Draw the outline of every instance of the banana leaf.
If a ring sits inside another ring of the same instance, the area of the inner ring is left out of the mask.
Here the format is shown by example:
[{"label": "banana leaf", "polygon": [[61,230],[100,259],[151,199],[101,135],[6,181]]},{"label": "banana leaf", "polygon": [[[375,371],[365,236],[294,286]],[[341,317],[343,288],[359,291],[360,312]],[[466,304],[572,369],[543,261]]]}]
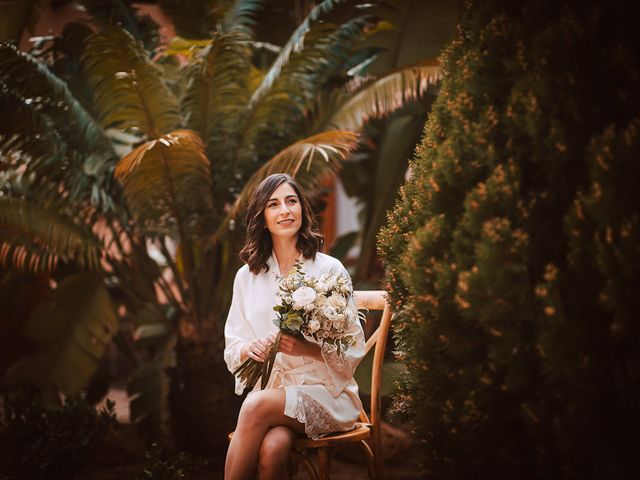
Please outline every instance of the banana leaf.
[{"label": "banana leaf", "polygon": [[97,367],[106,347],[119,328],[110,296],[103,284],[101,275],[94,273],[80,273],[68,277],[59,284],[52,294],[50,299],[37,308],[28,321],[23,331],[24,336],[40,345],[41,350],[36,354],[23,358],[11,367],[7,373],[5,383],[10,387],[15,387],[24,382],[29,381],[41,386],[48,396],[58,390],[67,395],[73,395],[82,390]]}]

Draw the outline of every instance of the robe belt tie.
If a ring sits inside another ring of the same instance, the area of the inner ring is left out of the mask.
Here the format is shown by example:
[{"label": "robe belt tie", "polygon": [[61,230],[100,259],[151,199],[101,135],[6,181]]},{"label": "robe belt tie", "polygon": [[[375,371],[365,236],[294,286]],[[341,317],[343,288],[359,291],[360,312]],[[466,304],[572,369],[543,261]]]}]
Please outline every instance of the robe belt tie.
[{"label": "robe belt tie", "polygon": [[[296,383],[296,379],[291,376],[306,373],[316,370],[319,367],[313,363],[308,363],[295,368],[287,369],[281,367],[283,366],[275,364],[272,371],[273,384],[271,388],[275,388]],[[284,383],[285,379],[287,383]]]}]

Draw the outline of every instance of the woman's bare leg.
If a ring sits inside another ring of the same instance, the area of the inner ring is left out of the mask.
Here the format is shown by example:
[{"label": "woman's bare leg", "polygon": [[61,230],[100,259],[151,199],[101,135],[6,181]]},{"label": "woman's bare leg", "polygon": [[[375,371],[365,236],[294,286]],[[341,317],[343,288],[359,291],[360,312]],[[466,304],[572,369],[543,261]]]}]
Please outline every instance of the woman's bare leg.
[{"label": "woman's bare leg", "polygon": [[[285,399],[285,392],[283,388],[259,391],[248,395],[241,408],[236,429],[228,450],[225,465],[225,480],[253,480],[258,462],[260,450],[264,439],[268,431],[274,427],[281,426],[289,427],[296,432],[304,433],[304,425],[296,420],[284,415]],[[277,431],[279,440],[282,440],[282,431]]]},{"label": "woman's bare leg", "polygon": [[298,434],[290,427],[282,426],[277,426],[269,429],[263,440],[259,450],[258,469],[258,476],[260,480],[280,480],[288,478],[288,461],[291,448]]}]

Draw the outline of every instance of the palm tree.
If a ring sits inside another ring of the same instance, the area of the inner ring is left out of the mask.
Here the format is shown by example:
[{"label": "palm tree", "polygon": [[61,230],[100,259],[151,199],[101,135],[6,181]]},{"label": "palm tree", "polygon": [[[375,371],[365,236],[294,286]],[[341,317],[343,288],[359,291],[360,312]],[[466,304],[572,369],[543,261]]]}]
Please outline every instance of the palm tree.
[{"label": "palm tree", "polygon": [[[348,129],[326,129],[332,117],[362,118],[385,95],[361,95],[356,102],[342,86],[360,73],[374,51],[358,51],[357,43],[373,19],[360,16],[335,25],[325,18],[342,1],[326,0],[314,8],[263,72],[251,61],[257,47],[251,34],[252,17],[261,1],[241,0],[217,11],[216,29],[207,41],[192,42],[188,64],[179,70],[170,62],[152,62],[153,56],[124,28],[106,26],[91,34],[77,26],[66,33],[86,37],[79,56],[77,42],[66,44],[81,64],[83,84],[74,86],[78,97],[41,61],[8,45],[0,46],[0,107],[13,114],[0,119],[0,149],[2,184],[0,191],[0,265],[47,274],[58,284],[48,301],[28,319],[25,332],[42,347],[37,354],[24,358],[13,367],[7,379],[14,382],[30,378],[45,386],[48,398],[54,398],[56,388],[71,394],[83,387],[122,321],[132,324],[139,346],[138,367],[129,385],[132,418],[145,432],[166,438],[169,430],[181,447],[202,452],[223,452],[227,433],[232,427],[237,403],[222,357],[222,328],[229,300],[232,277],[239,265],[237,250],[242,237],[237,217],[258,182],[272,172],[287,171],[312,192],[358,144],[358,134]],[[407,75],[403,89],[419,89],[426,70],[417,70]],[[316,105],[320,93],[333,97],[333,114],[329,116]]]},{"label": "palm tree", "polygon": [[[375,115],[363,128],[363,136],[367,139],[345,164],[340,173],[340,178],[347,194],[357,199],[362,208],[359,216],[361,233],[356,237],[347,235],[344,239],[348,243],[358,241],[360,251],[354,269],[356,281],[378,283],[381,265],[376,261],[376,244],[378,232],[385,221],[387,211],[391,208],[396,198],[397,192],[405,177],[409,160],[420,141],[424,125],[437,92],[437,88],[427,89],[424,83],[424,89],[413,98],[406,96],[401,107],[388,116]],[[368,69],[368,74],[373,76],[374,85],[398,81],[416,66],[427,73],[430,83],[437,80],[442,76],[436,60],[446,43],[452,39],[456,30],[459,2],[444,0],[419,1],[415,0],[396,0],[391,4],[379,5],[372,10],[386,28],[380,28],[367,38],[367,43],[383,50]],[[362,95],[381,90],[365,84]],[[348,128],[352,124],[340,122],[334,125],[339,128]],[[355,104],[360,103],[357,95],[349,101]],[[382,113],[389,113],[387,108],[381,107]],[[387,90],[391,92],[398,91],[395,87]]]}]

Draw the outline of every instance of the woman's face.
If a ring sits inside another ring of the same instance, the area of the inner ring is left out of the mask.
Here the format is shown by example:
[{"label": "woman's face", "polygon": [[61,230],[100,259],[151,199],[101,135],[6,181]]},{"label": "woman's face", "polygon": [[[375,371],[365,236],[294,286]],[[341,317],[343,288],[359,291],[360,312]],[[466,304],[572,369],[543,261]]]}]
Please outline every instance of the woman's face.
[{"label": "woman's face", "polygon": [[264,211],[264,215],[266,226],[272,236],[290,237],[296,235],[300,229],[302,224],[302,209],[300,201],[295,191],[291,185],[285,182],[278,187],[272,194],[266,204]]}]

